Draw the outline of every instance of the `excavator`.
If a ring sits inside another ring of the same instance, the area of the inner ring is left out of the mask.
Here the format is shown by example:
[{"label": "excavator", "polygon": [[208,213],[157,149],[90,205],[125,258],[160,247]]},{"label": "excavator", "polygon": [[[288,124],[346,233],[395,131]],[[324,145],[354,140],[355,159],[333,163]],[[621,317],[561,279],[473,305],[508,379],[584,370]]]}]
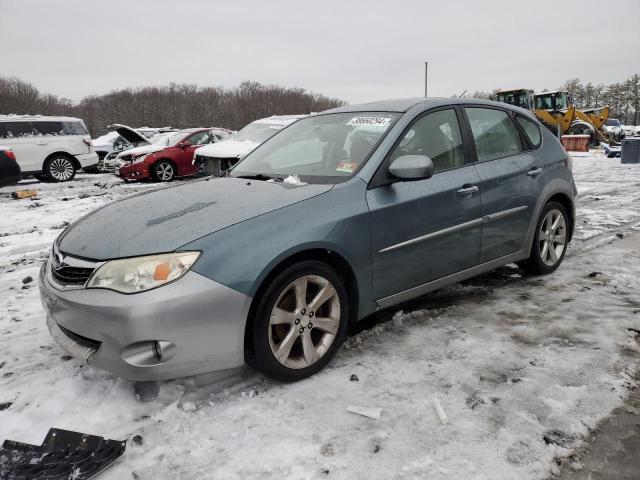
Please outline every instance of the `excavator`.
[{"label": "excavator", "polygon": [[541,122],[547,126],[553,133],[568,134],[583,134],[591,136],[591,145],[596,145],[600,142],[616,145],[615,140],[602,128],[609,116],[609,107],[605,107],[583,110],[577,109],[573,103],[571,96],[565,91],[544,92],[535,94],[532,89],[514,89],[510,90],[497,90],[496,95],[498,101],[531,110]]}]

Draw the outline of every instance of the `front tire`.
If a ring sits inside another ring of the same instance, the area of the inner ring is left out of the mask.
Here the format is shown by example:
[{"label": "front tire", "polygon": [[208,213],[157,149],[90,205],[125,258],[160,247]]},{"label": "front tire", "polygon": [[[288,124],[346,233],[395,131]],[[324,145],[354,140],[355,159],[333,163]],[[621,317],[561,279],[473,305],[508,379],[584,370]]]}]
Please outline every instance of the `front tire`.
[{"label": "front tire", "polygon": [[343,279],[330,266],[318,261],[305,261],[293,265],[276,276],[262,295],[257,306],[252,330],[248,332],[251,348],[250,363],[256,368],[272,378],[286,382],[301,380],[318,372],[327,364],[335,353],[346,334],[349,311],[348,298]]},{"label": "front tire", "polygon": [[53,156],[46,161],[43,169],[43,173],[47,180],[51,182],[61,182],[70,181],[75,177],[76,169],[73,161],[69,157],[60,155],[61,156]]},{"label": "front tire", "polygon": [[155,181],[162,182],[168,182],[172,181],[175,177],[176,173],[175,167],[171,161],[165,160],[160,160],[153,165],[152,170],[152,176]]},{"label": "front tire", "polygon": [[530,257],[517,265],[530,273],[537,275],[549,274],[558,268],[562,262],[565,255],[569,236],[569,218],[566,209],[562,204],[553,201],[547,203],[540,214],[536,227],[533,244],[531,250]]}]

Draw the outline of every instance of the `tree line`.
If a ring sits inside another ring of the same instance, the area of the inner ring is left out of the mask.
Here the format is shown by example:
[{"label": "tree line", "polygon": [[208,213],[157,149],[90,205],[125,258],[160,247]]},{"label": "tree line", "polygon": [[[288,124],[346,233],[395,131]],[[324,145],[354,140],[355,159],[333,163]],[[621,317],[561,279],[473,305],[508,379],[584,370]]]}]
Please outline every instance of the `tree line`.
[{"label": "tree line", "polygon": [[341,100],[310,92],[304,89],[261,84],[253,81],[245,81],[235,88],[213,87],[201,87],[189,84],[172,84],[165,86],[130,88],[115,90],[103,95],[90,95],[75,103],[68,99],[41,92],[34,85],[14,77],[0,77],[0,114],[32,114],[73,116],[83,119],[94,138],[108,131],[108,124],[119,123],[135,127],[147,126],[183,128],[204,126],[224,127],[236,130],[257,119],[274,115],[301,114],[321,111],[345,104]]},{"label": "tree line", "polygon": [[[623,81],[606,85],[589,82],[585,84],[578,78],[568,80],[561,85],[559,90],[567,91],[572,97],[577,108],[584,109],[606,106],[611,107],[610,118],[618,118],[623,124],[638,125],[640,121],[640,74],[634,74]],[[492,92],[476,91],[467,96],[475,98],[493,99],[498,89]],[[544,88],[543,92],[549,90]]]}]

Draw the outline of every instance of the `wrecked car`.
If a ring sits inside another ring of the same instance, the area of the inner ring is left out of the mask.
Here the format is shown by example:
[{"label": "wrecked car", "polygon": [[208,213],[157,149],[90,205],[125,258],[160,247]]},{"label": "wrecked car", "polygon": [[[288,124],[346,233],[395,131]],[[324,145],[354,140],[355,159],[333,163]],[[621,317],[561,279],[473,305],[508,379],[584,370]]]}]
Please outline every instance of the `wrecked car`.
[{"label": "wrecked car", "polygon": [[236,369],[248,363],[273,378],[288,382],[311,376],[326,366],[345,338],[348,326],[378,311],[515,261],[532,274],[551,274],[562,262],[575,225],[574,188],[570,159],[558,140],[525,109],[483,100],[419,98],[344,106],[304,118],[284,128],[251,152],[224,177],[191,182],[130,197],[107,205],[71,225],[55,240],[51,255],[40,271],[40,291],[49,331],[64,350],[94,366],[132,380],[153,381]]},{"label": "wrecked car", "polygon": [[121,152],[114,161],[115,174],[127,181],[149,179],[160,182],[169,182],[178,177],[190,176],[196,174],[196,169],[192,161],[194,151],[201,145],[213,144],[222,140],[230,135],[230,131],[220,128],[201,128],[197,129],[187,129],[165,134],[151,141],[152,143]]},{"label": "wrecked car", "polygon": [[196,150],[193,157],[193,163],[200,176],[218,175],[234,166],[239,160],[269,138],[288,125],[307,115],[288,115],[286,116],[273,116],[257,120],[249,124],[223,141],[201,147]]}]

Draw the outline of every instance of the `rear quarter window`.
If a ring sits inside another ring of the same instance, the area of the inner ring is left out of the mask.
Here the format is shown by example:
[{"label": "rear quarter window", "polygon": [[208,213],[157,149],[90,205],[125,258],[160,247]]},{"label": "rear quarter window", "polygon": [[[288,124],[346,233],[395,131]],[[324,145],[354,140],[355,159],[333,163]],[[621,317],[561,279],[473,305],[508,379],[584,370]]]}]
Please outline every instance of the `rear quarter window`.
[{"label": "rear quarter window", "polygon": [[63,129],[62,122],[50,121],[37,121],[31,123],[34,131],[36,135],[63,135],[64,133]]},{"label": "rear quarter window", "polygon": [[542,142],[542,136],[540,128],[538,124],[532,120],[520,115],[517,115],[516,118],[517,123],[521,126],[527,139],[531,145],[533,149],[539,148]]},{"label": "rear quarter window", "polygon": [[69,135],[87,135],[88,131],[82,121],[67,121],[62,123],[64,134]]}]

